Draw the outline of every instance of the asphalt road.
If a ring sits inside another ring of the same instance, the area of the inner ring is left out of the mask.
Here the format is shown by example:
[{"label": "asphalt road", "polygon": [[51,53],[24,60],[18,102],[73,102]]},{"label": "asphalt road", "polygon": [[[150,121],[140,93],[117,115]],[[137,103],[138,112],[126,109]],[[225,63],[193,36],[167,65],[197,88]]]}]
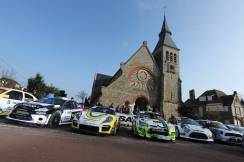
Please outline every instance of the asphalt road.
[{"label": "asphalt road", "polygon": [[37,162],[41,161],[48,162],[59,162],[66,161],[70,162],[77,161],[91,162],[95,161],[136,162],[152,162],[156,161],[165,162],[172,162],[176,161],[183,162],[212,162],[210,161],[219,162],[244,162],[244,147],[232,146],[221,144],[208,144],[190,141],[179,140],[175,143],[146,140],[132,137],[129,132],[125,130],[121,130],[117,136],[102,136],[86,134],[81,134],[76,132],[72,132],[69,127],[63,127],[58,129],[38,128],[8,124],[4,123],[0,123],[0,137],[1,141],[0,150],[0,161],[6,162],[10,161],[17,162],[19,161],[24,162]]}]

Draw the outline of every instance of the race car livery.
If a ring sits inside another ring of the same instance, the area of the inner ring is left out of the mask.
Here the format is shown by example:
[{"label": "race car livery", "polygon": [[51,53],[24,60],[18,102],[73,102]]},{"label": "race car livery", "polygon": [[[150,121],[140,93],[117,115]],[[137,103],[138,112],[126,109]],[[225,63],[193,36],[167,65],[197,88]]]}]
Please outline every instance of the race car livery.
[{"label": "race car livery", "polygon": [[33,101],[37,100],[36,97],[31,94],[30,93],[15,89],[5,88],[0,87],[0,115],[7,116],[13,109],[16,104],[25,102],[29,101]]},{"label": "race car livery", "polygon": [[222,123],[217,121],[203,120],[198,120],[198,121],[202,126],[211,130],[213,134],[214,140],[219,141],[225,142],[227,143],[241,145],[242,143],[243,134],[241,133],[228,128]]},{"label": "race car livery", "polygon": [[72,128],[83,131],[95,133],[100,134],[105,134],[116,135],[117,130],[119,125],[118,117],[115,116],[115,111],[109,108],[103,107],[99,106],[101,107],[94,107],[87,110],[85,110],[75,115],[72,124]]},{"label": "race car livery", "polygon": [[72,119],[75,113],[81,112],[82,108],[78,107],[76,101],[59,98],[46,98],[48,99],[44,99],[37,101],[39,102],[31,102],[21,103],[17,104],[13,110],[7,118],[7,119],[11,121],[15,121],[25,123],[41,125],[46,125],[52,128],[56,127],[59,125],[66,124],[70,124],[72,123]]},{"label": "race car livery", "polygon": [[133,121],[132,130],[134,135],[137,136],[148,138],[155,138],[161,140],[175,141],[175,127],[171,124],[167,123],[160,114],[155,113],[151,112],[147,112],[141,111],[136,116]]},{"label": "race car livery", "polygon": [[195,140],[201,141],[212,142],[214,141],[212,133],[209,129],[205,128],[204,128],[197,122],[189,118],[183,117],[177,117],[176,120],[176,137],[178,137]]}]

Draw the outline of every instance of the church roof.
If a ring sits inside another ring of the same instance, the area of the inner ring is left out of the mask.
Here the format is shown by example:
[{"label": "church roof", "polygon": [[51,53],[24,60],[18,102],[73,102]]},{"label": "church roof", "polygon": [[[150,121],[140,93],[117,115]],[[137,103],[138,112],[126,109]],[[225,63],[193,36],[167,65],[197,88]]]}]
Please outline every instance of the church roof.
[{"label": "church roof", "polygon": [[109,82],[112,77],[112,76],[107,75],[99,73],[97,73],[94,81],[94,87],[107,86]]},{"label": "church roof", "polygon": [[164,45],[170,47],[177,49],[179,49],[176,45],[171,37],[172,34],[167,23],[166,17],[164,15],[164,20],[161,31],[159,34],[159,40],[154,50],[154,52],[162,46]]}]

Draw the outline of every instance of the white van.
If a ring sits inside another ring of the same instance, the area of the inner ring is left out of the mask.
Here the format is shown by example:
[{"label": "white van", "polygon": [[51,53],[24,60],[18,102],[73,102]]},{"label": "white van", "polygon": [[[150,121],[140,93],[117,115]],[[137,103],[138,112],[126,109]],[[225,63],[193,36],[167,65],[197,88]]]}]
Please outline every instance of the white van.
[{"label": "white van", "polygon": [[36,101],[37,99],[36,97],[31,94],[30,93],[19,90],[14,89],[4,88],[0,87],[0,115],[7,115],[11,112],[15,105],[22,102],[31,101]]}]

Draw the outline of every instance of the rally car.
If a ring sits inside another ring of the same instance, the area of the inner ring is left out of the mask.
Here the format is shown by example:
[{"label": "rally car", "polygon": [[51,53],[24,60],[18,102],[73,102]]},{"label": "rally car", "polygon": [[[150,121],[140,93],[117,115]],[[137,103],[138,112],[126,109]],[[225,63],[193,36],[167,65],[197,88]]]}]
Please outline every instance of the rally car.
[{"label": "rally car", "polygon": [[194,140],[201,141],[209,142],[213,142],[214,141],[212,133],[209,129],[205,128],[204,128],[197,122],[189,118],[185,117],[177,117],[176,120],[176,137],[177,137]]},{"label": "rally car", "polygon": [[133,133],[136,137],[137,136],[148,138],[155,138],[161,140],[175,141],[175,127],[171,124],[167,123],[160,114],[151,112],[144,111],[140,111],[135,117],[133,121],[132,128]]},{"label": "rally car", "polygon": [[30,101],[34,101],[38,99],[30,93],[15,89],[5,88],[0,87],[0,115],[7,116],[13,109],[16,104],[25,102]]},{"label": "rally car", "polygon": [[243,136],[242,134],[227,127],[222,123],[217,121],[203,120],[198,120],[198,121],[202,126],[211,130],[213,134],[213,138],[217,141],[225,142],[227,143],[240,145],[242,144],[242,140]]},{"label": "rally car", "polygon": [[18,122],[32,124],[46,126],[53,128],[63,124],[70,124],[72,123],[72,119],[75,113],[81,112],[82,108],[77,106],[77,102],[73,100],[69,100],[64,98],[44,98],[35,102],[29,102],[21,103],[17,104],[7,118],[10,121],[16,121]]},{"label": "rally car", "polygon": [[73,119],[72,124],[72,128],[74,129],[92,133],[103,134],[116,135],[118,129],[119,123],[118,117],[116,116],[115,115],[115,111],[112,109],[105,107],[99,106],[97,107],[90,108],[88,109],[76,114]]}]

